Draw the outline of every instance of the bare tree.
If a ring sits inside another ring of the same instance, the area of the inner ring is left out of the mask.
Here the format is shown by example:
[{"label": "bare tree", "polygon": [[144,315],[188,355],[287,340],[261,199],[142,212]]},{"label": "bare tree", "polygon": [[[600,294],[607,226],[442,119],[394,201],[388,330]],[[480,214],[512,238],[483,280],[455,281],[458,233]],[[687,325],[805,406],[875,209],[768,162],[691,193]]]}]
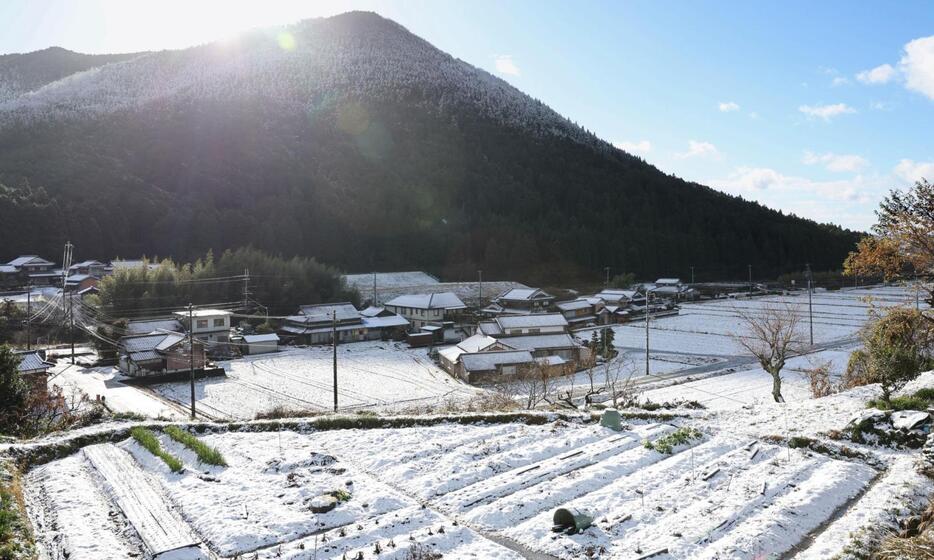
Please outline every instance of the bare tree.
[{"label": "bare tree", "polygon": [[556,379],[547,366],[539,361],[533,361],[533,363],[519,370],[516,376],[515,386],[517,394],[521,396],[526,409],[532,409],[544,402],[553,402],[552,397],[556,390]]},{"label": "bare tree", "polygon": [[812,397],[817,398],[821,398],[835,393],[839,391],[838,385],[834,384],[831,378],[831,373],[832,363],[827,361],[815,364],[811,362],[811,366],[803,371],[808,380]]},{"label": "bare tree", "polygon": [[603,389],[609,396],[614,408],[619,406],[621,402],[629,402],[633,400],[634,394],[632,379],[634,371],[632,359],[627,356],[622,356],[614,360],[607,360],[603,365]]},{"label": "bare tree", "polygon": [[742,324],[742,331],[731,336],[750,354],[757,359],[760,365],[772,378],[772,395],[776,403],[785,402],[781,392],[781,373],[788,358],[798,354],[807,346],[805,338],[800,331],[801,314],[796,306],[775,304],[752,310],[735,309]]}]

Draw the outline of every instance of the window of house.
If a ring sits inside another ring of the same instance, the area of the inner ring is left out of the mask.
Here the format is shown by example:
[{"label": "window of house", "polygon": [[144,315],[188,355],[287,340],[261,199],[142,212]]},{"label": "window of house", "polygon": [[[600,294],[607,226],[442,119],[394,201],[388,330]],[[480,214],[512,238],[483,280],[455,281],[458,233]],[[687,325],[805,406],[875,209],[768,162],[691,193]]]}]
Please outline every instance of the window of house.
[{"label": "window of house", "polygon": [[208,320],[206,319],[197,319],[196,324],[197,328],[202,329],[207,328],[208,326]]},{"label": "window of house", "polygon": [[501,369],[502,374],[507,375],[512,375],[516,373],[516,366],[514,365],[503,365]]},{"label": "window of house", "polygon": [[222,318],[216,318],[213,323],[215,328],[216,327],[223,327],[226,321]]},{"label": "window of house", "polygon": [[530,328],[529,330],[529,334],[539,334],[541,331],[541,329],[537,328]]}]

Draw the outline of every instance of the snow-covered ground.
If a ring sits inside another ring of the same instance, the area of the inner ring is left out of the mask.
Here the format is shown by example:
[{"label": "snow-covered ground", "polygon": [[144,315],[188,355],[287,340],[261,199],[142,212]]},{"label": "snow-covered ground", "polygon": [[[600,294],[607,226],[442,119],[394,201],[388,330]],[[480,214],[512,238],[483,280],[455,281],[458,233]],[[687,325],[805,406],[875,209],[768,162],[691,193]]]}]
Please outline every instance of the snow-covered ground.
[{"label": "snow-covered ground", "polygon": [[[208,417],[247,419],[279,407],[299,411],[328,411],[333,409],[333,355],[330,347],[292,348],[279,353],[254,356],[221,363],[227,373],[226,377],[204,379],[196,382],[196,404]],[[453,378],[434,364],[428,357],[425,349],[411,349],[402,344],[387,342],[364,342],[338,346],[338,397],[340,410],[401,407],[432,402],[440,404],[474,396],[479,390]],[[155,392],[167,399],[186,406],[190,401],[189,383],[168,383],[152,386]]]}]

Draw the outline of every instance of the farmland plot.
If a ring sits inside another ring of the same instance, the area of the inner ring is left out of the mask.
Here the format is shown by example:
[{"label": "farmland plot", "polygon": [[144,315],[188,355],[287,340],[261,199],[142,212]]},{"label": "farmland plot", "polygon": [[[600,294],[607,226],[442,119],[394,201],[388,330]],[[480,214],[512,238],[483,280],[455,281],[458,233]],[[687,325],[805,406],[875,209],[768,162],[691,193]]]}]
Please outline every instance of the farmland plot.
[{"label": "farmland plot", "polygon": [[[183,519],[202,548],[224,558],[243,556],[270,559],[368,558],[403,559],[410,547],[423,546],[448,558],[519,559],[527,550],[557,558],[635,558],[648,552],[666,550],[659,558],[757,558],[784,554],[828,526],[837,536],[886,515],[877,490],[860,497],[881,472],[858,460],[847,461],[766,442],[761,436],[773,428],[762,425],[759,433],[738,434],[728,428],[737,418],[724,418],[722,431],[714,418],[702,432],[685,426],[647,421],[634,422],[618,432],[594,424],[558,421],[539,425],[511,424],[485,425],[441,424],[417,428],[336,430],[317,432],[242,432],[207,434],[198,437],[224,454],[228,466],[202,465],[192,451],[165,436],[159,437],[163,449],[181,459],[186,469],[177,474],[130,439],[111,447],[132,460],[137,476],[152,480],[177,519]],[[50,511],[59,518],[41,544],[51,550],[67,542],[73,558],[117,558],[107,554],[92,556],[97,543],[107,543],[121,554],[133,555],[144,549],[139,523],[126,494],[114,493],[98,481],[113,475],[100,472],[100,465],[80,453],[35,469],[26,479],[33,519],[50,525]],[[593,514],[595,524],[578,534],[552,533],[552,516],[557,508],[575,508]],[[914,471],[907,458],[883,484],[899,489]],[[312,509],[323,495],[342,495],[333,511],[315,513]],[[77,478],[88,481],[75,496],[57,490]],[[840,549],[845,541],[814,540],[821,553]],[[830,409],[839,409],[845,397],[864,407],[864,393],[839,396]],[[813,423],[815,401],[792,412]],[[64,521],[77,518],[86,509],[86,521],[73,526]],[[828,525],[846,505],[851,513]]]},{"label": "farmland plot", "polygon": [[[332,351],[329,347],[296,348],[276,354],[250,357],[223,363],[228,377],[196,381],[196,403],[209,417],[251,419],[257,415],[278,408],[293,410],[325,411],[333,408]],[[366,342],[342,345],[338,349],[339,379],[338,383],[339,405],[342,410],[366,408],[389,408],[428,402],[440,403],[447,399],[458,400],[476,394],[476,389],[453,378],[434,364],[423,350],[413,350],[394,343]],[[165,398],[187,406],[191,397],[188,383],[169,383],[154,386],[154,390]]]}]

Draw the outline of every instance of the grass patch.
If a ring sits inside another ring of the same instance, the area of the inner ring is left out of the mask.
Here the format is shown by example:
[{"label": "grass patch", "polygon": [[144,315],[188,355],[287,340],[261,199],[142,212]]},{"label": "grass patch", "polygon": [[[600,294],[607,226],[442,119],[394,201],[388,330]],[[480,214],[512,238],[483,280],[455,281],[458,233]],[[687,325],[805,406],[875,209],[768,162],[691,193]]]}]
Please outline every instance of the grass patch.
[{"label": "grass patch", "polygon": [[653,449],[664,454],[672,454],[674,447],[684,444],[696,439],[699,439],[702,435],[700,431],[692,427],[682,427],[658,439],[654,442],[647,440],[643,443],[646,449]]},{"label": "grass patch", "polygon": [[868,407],[883,410],[899,411],[906,410],[925,410],[929,404],[928,400],[913,395],[911,396],[892,397],[888,403],[882,399],[873,399],[868,402]]},{"label": "grass patch", "polygon": [[912,396],[929,401],[934,401],[934,388],[923,388],[916,391]]},{"label": "grass patch", "polygon": [[17,534],[22,530],[22,522],[15,506],[13,494],[4,487],[0,487],[0,559],[4,560],[16,558],[18,554],[23,550],[17,539]]},{"label": "grass patch", "polygon": [[176,426],[169,426],[164,429],[165,433],[175,441],[180,443],[189,449],[196,453],[200,462],[207,464],[219,466],[227,466],[225,459],[217,449],[209,446],[190,433],[181,429]]},{"label": "grass patch", "polygon": [[130,434],[139,444],[155,456],[159,458],[169,467],[171,471],[177,473],[182,471],[184,467],[182,462],[176,457],[163,450],[159,441],[155,434],[150,430],[140,427],[135,427],[131,429]]}]

